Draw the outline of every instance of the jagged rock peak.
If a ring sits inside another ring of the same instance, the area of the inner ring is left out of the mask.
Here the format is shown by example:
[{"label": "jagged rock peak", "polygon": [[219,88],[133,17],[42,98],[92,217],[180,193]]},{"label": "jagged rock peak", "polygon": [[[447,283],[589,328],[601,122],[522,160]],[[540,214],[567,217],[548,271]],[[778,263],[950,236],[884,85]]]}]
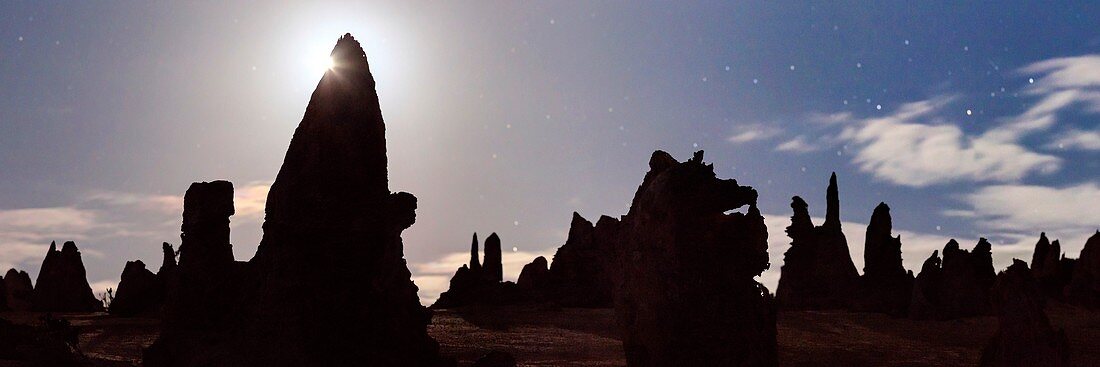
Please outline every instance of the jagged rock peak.
[{"label": "jagged rock peak", "polygon": [[827,204],[825,221],[821,227],[839,230],[841,227],[839,193],[836,173],[833,172],[830,178],[829,185],[827,189]]},{"label": "jagged rock peak", "polygon": [[366,65],[366,55],[361,45],[349,32],[339,38],[330,55],[333,59],[338,67],[345,67],[353,65],[358,65],[357,61],[362,61],[361,64]]},{"label": "jagged rock peak", "polygon": [[480,253],[479,248],[479,242],[477,237],[477,233],[475,232],[472,239],[469,267],[471,270],[480,271],[481,266],[479,258]]}]

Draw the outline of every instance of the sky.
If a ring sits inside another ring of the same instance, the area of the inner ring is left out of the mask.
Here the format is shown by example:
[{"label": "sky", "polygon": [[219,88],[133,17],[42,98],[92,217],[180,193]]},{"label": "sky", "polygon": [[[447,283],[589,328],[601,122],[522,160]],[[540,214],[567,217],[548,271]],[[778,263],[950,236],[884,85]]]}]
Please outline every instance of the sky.
[{"label": "sky", "polygon": [[653,150],[662,149],[683,161],[700,149],[719,175],[757,188],[768,227],[772,268],[758,279],[774,291],[788,240],[782,230],[789,222],[791,196],[806,198],[813,216],[823,217],[828,174],[838,172],[845,233],[856,265],[861,269],[864,228],[876,203],[889,203],[907,269],[919,270],[920,263],[952,237],[971,248],[980,236],[991,239],[997,268],[1005,268],[1013,257],[1028,260],[1040,230],[1059,240],[1069,257],[1077,257],[1086,239],[1100,227],[1100,24],[1097,3],[839,1],[819,2],[322,2],[300,3],[60,2],[0,2],[0,267],[25,269],[34,277],[50,241],[77,241],[94,290],[116,285],[125,261],[140,259],[158,268],[161,242],[178,244],[183,193],[191,182],[227,179],[236,185],[232,240],[237,260],[250,260],[260,239],[265,197],[337,37],[349,31],[363,44],[376,79],[387,130],[390,188],[418,196],[417,223],[404,232],[405,254],[424,303],[431,303],[466,257],[471,233],[499,233],[505,246],[505,278],[515,279],[522,265],[564,243],[573,211],[591,219],[625,214]]}]

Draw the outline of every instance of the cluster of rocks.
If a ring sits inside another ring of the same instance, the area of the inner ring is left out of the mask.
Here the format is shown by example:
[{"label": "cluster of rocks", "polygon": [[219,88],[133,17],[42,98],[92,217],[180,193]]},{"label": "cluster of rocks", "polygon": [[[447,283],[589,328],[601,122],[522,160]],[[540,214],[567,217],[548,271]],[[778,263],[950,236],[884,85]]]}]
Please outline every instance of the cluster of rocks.
[{"label": "cluster of rocks", "polygon": [[44,258],[37,279],[37,287],[33,284],[28,273],[12,268],[7,271],[0,282],[0,311],[79,312],[94,312],[103,310],[103,303],[94,295],[86,277],[86,271],[79,251],[74,242],[70,241],[63,244],[62,249],[58,251],[56,242],[52,242]]},{"label": "cluster of rocks", "polygon": [[74,242],[70,241],[64,243],[61,250],[57,250],[56,243],[52,243],[43,261],[31,294],[31,301],[32,309],[37,311],[58,312],[94,312],[103,310],[103,304],[94,294],[87,280],[86,270],[83,264],[80,252]]},{"label": "cluster of rocks", "polygon": [[166,242],[161,245],[164,256],[162,264],[157,273],[148,270],[143,262],[139,260],[127,262],[121,275],[113,300],[107,311],[113,315],[126,317],[140,315],[157,315],[162,307],[167,288],[168,281],[174,274],[176,266],[176,254],[172,245]]},{"label": "cluster of rocks", "polygon": [[[479,261],[478,235],[474,233],[471,247],[471,256],[469,264],[461,266],[455,273],[450,282],[449,289],[441,294],[437,301],[430,307],[435,308],[453,308],[471,305],[499,305],[517,302],[523,299],[518,291],[516,283],[503,281],[503,273],[501,241],[498,235],[494,233],[487,237],[484,244],[484,261]],[[528,273],[527,278],[532,277]]]},{"label": "cluster of rocks", "polygon": [[841,227],[838,189],[835,172],[830,179],[827,191],[827,213],[824,223],[818,227],[813,224],[808,212],[808,204],[798,196],[793,197],[791,205],[793,212],[790,226],[786,228],[786,232],[791,239],[791,246],[785,253],[776,295],[780,307],[787,309],[838,309],[851,307],[858,291],[860,277],[851,259],[846,238]]},{"label": "cluster of rocks", "polygon": [[892,235],[892,222],[889,205],[881,203],[875,208],[866,231],[864,250],[864,271],[861,277],[851,258],[847,241],[841,225],[839,191],[836,174],[832,173],[826,192],[826,220],[819,226],[814,225],[808,211],[808,204],[798,196],[793,197],[791,224],[786,230],[792,244],[785,253],[777,293],[777,301],[782,309],[802,310],[846,309],[902,315],[908,310],[914,282],[914,275],[902,266],[901,237]]},{"label": "cluster of rocks", "polygon": [[361,45],[349,34],[340,38],[331,54],[336,66],[325,74],[314,92],[287,151],[284,163],[268,194],[263,239],[255,256],[248,262],[235,262],[229,240],[229,216],[233,214],[232,185],[224,181],[193,184],[186,192],[178,267],[168,281],[161,336],[145,351],[145,366],[245,366],[358,365],[367,361],[376,366],[437,366],[449,363],[440,356],[437,343],[426,333],[431,313],[420,305],[403,253],[400,233],[415,222],[416,197],[408,193],[391,193],[388,187],[385,130],[374,82]]},{"label": "cluster of rocks", "polygon": [[14,311],[28,311],[33,309],[33,286],[29,274],[24,271],[19,271],[13,268],[8,270],[3,279],[4,300],[6,309]]},{"label": "cluster of rocks", "polygon": [[999,323],[997,332],[983,350],[979,365],[983,367],[1035,366],[1068,367],[1070,355],[1067,338],[1064,331],[1053,329],[1044,309],[1047,297],[1043,292],[1040,278],[1033,276],[1035,269],[1028,269],[1027,264],[1019,260],[1014,260],[1012,265],[998,275],[992,288],[992,305]]},{"label": "cluster of rocks", "polygon": [[943,249],[941,260],[939,251],[935,251],[923,264],[914,284],[912,300],[910,304],[909,317],[915,319],[932,319],[943,320],[991,314],[989,293],[996,275],[992,262],[991,244],[982,237],[972,251],[961,249],[957,241],[952,239]]}]

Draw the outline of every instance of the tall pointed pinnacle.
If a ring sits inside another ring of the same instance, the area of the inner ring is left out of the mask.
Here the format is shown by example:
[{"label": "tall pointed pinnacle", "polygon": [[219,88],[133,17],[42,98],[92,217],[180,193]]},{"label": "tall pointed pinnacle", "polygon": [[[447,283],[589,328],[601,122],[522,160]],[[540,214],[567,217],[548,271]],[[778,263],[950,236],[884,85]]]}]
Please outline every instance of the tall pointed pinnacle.
[{"label": "tall pointed pinnacle", "polygon": [[476,231],[473,236],[471,247],[471,252],[470,265],[469,264],[470,269],[475,271],[479,271],[481,267],[479,260],[479,245],[477,236]]},{"label": "tall pointed pinnacle", "polygon": [[1041,232],[1040,237],[1034,248],[1033,255],[1030,266],[1033,271],[1037,267],[1042,267],[1042,263],[1047,256],[1048,251],[1049,252],[1051,244],[1049,240],[1045,234],[1045,232]]},{"label": "tall pointed pinnacle", "polygon": [[834,229],[841,229],[840,214],[840,208],[838,186],[836,173],[833,172],[830,179],[829,185],[827,189],[827,209],[825,221],[822,227]]},{"label": "tall pointed pinnacle", "polygon": [[302,120],[295,132],[278,175],[269,192],[266,210],[266,222],[284,223],[295,228],[335,228],[359,225],[381,219],[366,219],[383,216],[389,197],[385,132],[385,126],[374,81],[361,45],[349,34],[345,34],[337,42],[331,54],[335,66],[324,74],[312,95]]}]

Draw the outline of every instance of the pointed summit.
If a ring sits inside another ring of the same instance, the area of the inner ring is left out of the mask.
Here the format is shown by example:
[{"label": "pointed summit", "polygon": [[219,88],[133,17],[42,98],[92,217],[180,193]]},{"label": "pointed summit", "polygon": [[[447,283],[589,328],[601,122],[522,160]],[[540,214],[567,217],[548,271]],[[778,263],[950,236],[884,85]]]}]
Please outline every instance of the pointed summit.
[{"label": "pointed summit", "polygon": [[365,52],[358,41],[349,33],[347,33],[339,38],[330,55],[335,62],[336,66],[353,67],[361,65],[367,65]]},{"label": "pointed summit", "polygon": [[332,52],[336,67],[325,73],[312,95],[302,120],[295,132],[278,175],[269,192],[266,210],[266,221],[290,224],[299,227],[339,227],[386,219],[382,213],[390,193],[388,188],[385,125],[379,104],[374,80],[361,47],[350,35],[344,35],[337,43]]},{"label": "pointed summit", "polygon": [[479,260],[479,245],[477,236],[476,231],[473,236],[471,247],[471,256],[469,268],[475,271],[480,271],[481,267]]},{"label": "pointed summit", "polygon": [[823,227],[831,229],[841,229],[840,214],[840,206],[836,172],[833,172],[830,179],[829,185],[827,189],[827,209],[825,221],[822,226]]}]

